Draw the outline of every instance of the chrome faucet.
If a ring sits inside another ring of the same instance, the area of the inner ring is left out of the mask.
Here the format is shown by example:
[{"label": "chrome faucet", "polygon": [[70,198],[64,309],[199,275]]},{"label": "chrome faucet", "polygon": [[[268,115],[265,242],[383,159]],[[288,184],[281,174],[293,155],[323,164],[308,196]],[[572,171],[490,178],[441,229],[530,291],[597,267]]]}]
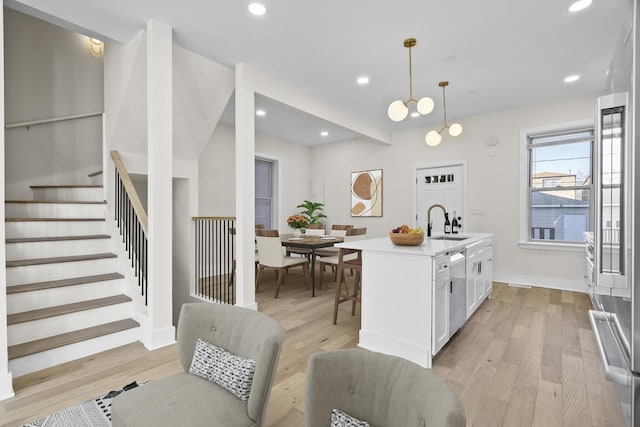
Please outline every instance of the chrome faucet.
[{"label": "chrome faucet", "polygon": [[442,205],[438,204],[434,204],[428,208],[427,215],[427,237],[431,237],[432,231],[431,210],[436,207],[440,208],[446,216],[447,212],[446,213],[446,208]]}]

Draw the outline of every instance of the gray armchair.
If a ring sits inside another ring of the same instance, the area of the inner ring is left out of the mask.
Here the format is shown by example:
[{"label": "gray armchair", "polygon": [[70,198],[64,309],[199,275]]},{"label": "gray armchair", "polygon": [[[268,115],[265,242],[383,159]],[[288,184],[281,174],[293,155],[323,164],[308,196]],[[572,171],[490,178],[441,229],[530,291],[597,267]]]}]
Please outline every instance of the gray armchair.
[{"label": "gray armchair", "polygon": [[447,383],[431,371],[405,359],[365,350],[339,350],[312,354],[308,362],[305,397],[305,415],[306,427],[326,427],[331,425],[331,416],[333,409],[337,409],[351,416],[377,427],[402,426],[465,427],[466,419],[463,406],[458,396]]},{"label": "gray armchair", "polygon": [[[126,392],[116,397],[112,403],[112,423],[114,427],[127,426],[193,426],[197,425],[216,426],[263,426],[268,400],[284,337],[284,329],[277,321],[259,312],[234,306],[210,303],[189,303],[182,306],[178,324],[177,336],[179,359],[185,372],[164,378]],[[248,402],[244,403],[228,391],[204,378],[188,373],[198,337],[233,354],[256,360],[255,371]]]}]

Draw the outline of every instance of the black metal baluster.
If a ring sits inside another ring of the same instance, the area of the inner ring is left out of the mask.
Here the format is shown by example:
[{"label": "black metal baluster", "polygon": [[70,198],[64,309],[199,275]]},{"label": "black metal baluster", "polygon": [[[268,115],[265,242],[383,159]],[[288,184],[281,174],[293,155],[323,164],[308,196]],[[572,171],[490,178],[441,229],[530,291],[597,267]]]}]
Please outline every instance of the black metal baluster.
[{"label": "black metal baluster", "polygon": [[114,219],[117,223],[118,217],[118,198],[119,196],[118,191],[119,187],[118,183],[119,177],[118,172],[116,167],[114,177],[115,180],[114,185],[114,200],[115,204],[114,211]]},{"label": "black metal baluster", "polygon": [[220,228],[221,230],[220,222],[216,221],[216,228],[217,254],[217,262],[215,267],[216,271],[216,299],[220,300],[222,299],[221,290],[222,292],[221,285],[222,275],[220,274],[221,270],[221,242],[220,244],[221,239]]},{"label": "black metal baluster", "polygon": [[198,291],[199,261],[199,254],[198,250],[199,238],[199,220],[195,218],[194,228],[195,232],[194,245],[194,255],[195,278],[195,294],[198,295]]}]

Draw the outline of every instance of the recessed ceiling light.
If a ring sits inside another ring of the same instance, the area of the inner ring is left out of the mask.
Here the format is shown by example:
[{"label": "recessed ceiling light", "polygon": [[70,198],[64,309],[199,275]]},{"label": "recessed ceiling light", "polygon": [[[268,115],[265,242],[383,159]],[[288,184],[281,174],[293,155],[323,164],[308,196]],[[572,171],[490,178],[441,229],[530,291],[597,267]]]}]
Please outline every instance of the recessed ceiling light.
[{"label": "recessed ceiling light", "polygon": [[420,115],[420,113],[416,111],[415,111],[411,113],[411,117],[416,118],[414,117],[419,117]]},{"label": "recessed ceiling light", "polygon": [[588,7],[592,4],[592,0],[579,0],[573,3],[572,3],[568,9],[569,12],[577,12],[582,10]]},{"label": "recessed ceiling light", "polygon": [[248,9],[253,15],[260,16],[264,15],[266,12],[266,8],[263,4],[255,2],[250,4],[249,3]]},{"label": "recessed ceiling light", "polygon": [[327,137],[329,135],[328,131],[323,131],[319,134],[323,137]]},{"label": "recessed ceiling light", "polygon": [[266,111],[261,109],[257,110],[256,111],[256,115],[262,117],[266,115]]},{"label": "recessed ceiling light", "polygon": [[580,79],[580,75],[574,74],[576,75],[572,75],[565,77],[564,82],[567,83],[571,83],[576,81]]},{"label": "recessed ceiling light", "polygon": [[361,76],[357,78],[357,83],[360,85],[365,85],[369,83],[369,81],[370,81],[368,76]]}]

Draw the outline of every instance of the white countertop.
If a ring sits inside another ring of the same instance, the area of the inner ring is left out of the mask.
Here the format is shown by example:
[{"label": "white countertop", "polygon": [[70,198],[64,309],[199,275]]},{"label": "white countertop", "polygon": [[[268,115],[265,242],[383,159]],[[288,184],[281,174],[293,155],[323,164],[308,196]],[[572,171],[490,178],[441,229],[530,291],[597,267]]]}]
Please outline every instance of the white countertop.
[{"label": "white countertop", "polygon": [[466,239],[462,240],[441,240],[432,238],[441,236],[443,234],[439,233],[431,237],[425,237],[424,241],[421,245],[415,246],[402,246],[393,244],[388,236],[383,238],[360,240],[341,243],[334,246],[338,247],[342,247],[367,251],[383,252],[422,256],[434,256],[443,253],[461,249],[475,242],[492,236],[492,233],[463,233],[455,235],[446,235]]}]

